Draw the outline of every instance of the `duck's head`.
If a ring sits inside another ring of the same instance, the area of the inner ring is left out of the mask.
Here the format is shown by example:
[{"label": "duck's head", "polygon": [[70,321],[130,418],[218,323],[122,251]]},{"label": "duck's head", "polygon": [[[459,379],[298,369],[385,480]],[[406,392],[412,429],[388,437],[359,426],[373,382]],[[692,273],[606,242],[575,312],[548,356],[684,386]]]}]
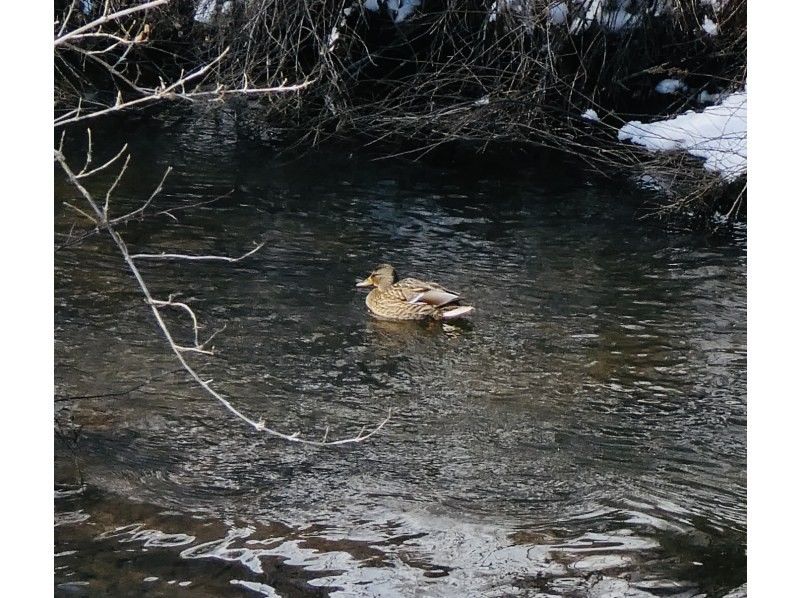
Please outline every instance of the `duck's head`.
[{"label": "duck's head", "polygon": [[364,280],[356,284],[357,287],[380,287],[384,288],[393,285],[397,280],[397,275],[395,270],[391,265],[385,264],[381,264],[375,268],[371,274]]}]

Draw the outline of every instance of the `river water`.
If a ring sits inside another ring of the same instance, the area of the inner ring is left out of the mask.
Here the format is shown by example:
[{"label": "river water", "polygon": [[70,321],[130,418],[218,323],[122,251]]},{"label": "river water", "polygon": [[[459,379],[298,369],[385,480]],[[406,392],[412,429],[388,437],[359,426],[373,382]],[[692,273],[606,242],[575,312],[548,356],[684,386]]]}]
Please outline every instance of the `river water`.
[{"label": "river water", "polygon": [[[265,247],[240,263],[141,261],[142,273],[158,299],[176,293],[196,310],[204,336],[225,327],[213,341],[215,356],[189,355],[190,362],[242,411],[283,431],[317,439],[347,437],[393,413],[383,431],[362,445],[317,449],[273,439],[243,425],[181,374],[110,239],[98,235],[55,254],[56,465],[55,474],[55,582],[58,595],[471,596],[722,596],[746,581],[746,231],[717,236],[677,231],[641,218],[640,194],[584,172],[573,164],[521,155],[498,165],[375,160],[362,151],[328,149],[299,157],[275,152],[273,143],[248,135],[235,112],[220,111],[204,115],[169,114],[94,131],[97,161],[128,140],[134,157],[110,206],[117,216],[145,199],[168,164],[175,168],[147,219],[120,228],[132,251],[241,255],[263,240]],[[476,309],[469,322],[450,327],[371,321],[355,281],[386,260],[404,276],[428,277],[462,293]],[[163,311],[179,342],[192,340],[186,313]],[[66,233],[80,217],[56,207],[57,232]],[[57,175],[56,200],[77,197]],[[161,214],[154,213],[226,195],[212,204]],[[114,178],[106,174],[89,186],[99,192]]]}]

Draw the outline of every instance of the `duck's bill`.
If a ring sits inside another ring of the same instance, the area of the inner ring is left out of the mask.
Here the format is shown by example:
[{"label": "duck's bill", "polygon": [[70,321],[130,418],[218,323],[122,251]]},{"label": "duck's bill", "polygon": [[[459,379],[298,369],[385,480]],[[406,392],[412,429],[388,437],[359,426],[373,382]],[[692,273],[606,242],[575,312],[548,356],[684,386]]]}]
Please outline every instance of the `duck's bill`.
[{"label": "duck's bill", "polygon": [[355,287],[370,287],[374,286],[370,278],[368,278],[364,280],[356,283]]}]

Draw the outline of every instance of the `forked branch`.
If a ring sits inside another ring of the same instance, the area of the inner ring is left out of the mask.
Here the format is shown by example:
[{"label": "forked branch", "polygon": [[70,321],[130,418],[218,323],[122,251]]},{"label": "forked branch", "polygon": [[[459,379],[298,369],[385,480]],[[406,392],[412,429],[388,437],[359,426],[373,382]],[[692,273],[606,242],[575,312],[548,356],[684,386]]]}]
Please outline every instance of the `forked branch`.
[{"label": "forked branch", "polygon": [[[181,366],[202,389],[219,402],[232,414],[256,430],[288,441],[317,446],[330,446],[350,444],[363,442],[377,433],[384,427],[391,417],[391,412],[381,421],[370,429],[363,427],[357,435],[339,440],[328,440],[328,428],[321,441],[302,438],[300,432],[284,433],[267,425],[264,419],[254,420],[240,411],[228,400],[211,387],[211,380],[204,380],[187,361],[184,354],[188,351],[204,353],[211,353],[204,348],[211,338],[199,344],[197,319],[193,311],[187,304],[175,302],[171,296],[167,301],[161,301],[154,298],[137,266],[134,257],[129,252],[126,244],[114,227],[115,220],[109,220],[107,205],[100,205],[82,183],[78,173],[74,172],[67,163],[62,152],[55,149],[55,158],[65,173],[70,182],[79,192],[95,215],[92,219],[96,222],[99,230],[105,230],[114,242],[135,279],[163,335]],[[195,347],[184,347],[176,343],[172,334],[161,314],[159,309],[166,306],[176,307],[187,312],[192,319],[195,342]],[[220,256],[185,256],[178,254],[150,255],[142,254],[137,257],[162,258],[179,257],[183,259],[213,259],[235,262],[255,253],[264,243],[239,258],[228,258]]]}]

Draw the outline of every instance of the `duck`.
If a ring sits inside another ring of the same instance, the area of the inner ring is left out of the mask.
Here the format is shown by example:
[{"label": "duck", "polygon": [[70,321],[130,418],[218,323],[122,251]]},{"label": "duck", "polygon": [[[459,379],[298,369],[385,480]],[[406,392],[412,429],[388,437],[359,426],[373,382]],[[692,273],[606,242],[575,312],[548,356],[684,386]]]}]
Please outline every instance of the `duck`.
[{"label": "duck", "polygon": [[356,287],[372,288],[366,297],[366,304],[371,314],[378,319],[399,321],[404,320],[448,320],[462,317],[474,311],[474,306],[459,305],[460,294],[445,288],[437,283],[424,281],[413,278],[406,278],[399,280],[395,270],[390,264],[381,264],[364,280],[356,283]]}]

